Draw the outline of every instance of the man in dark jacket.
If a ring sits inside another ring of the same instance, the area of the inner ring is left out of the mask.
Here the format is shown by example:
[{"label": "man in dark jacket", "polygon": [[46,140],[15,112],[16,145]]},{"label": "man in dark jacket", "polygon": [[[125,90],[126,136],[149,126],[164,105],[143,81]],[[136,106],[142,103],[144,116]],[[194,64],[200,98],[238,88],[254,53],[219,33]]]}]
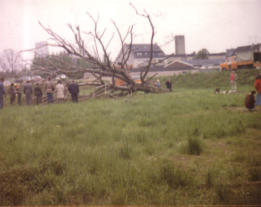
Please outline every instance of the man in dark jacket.
[{"label": "man in dark jacket", "polygon": [[4,99],[5,98],[3,98],[5,94],[4,83],[3,85],[4,79],[5,78],[0,78],[0,109],[2,109],[4,104],[3,105]]},{"label": "man in dark jacket", "polygon": [[245,98],[245,107],[250,111],[252,111],[255,107],[255,95],[256,91],[251,91],[251,93],[247,94]]},{"label": "man in dark jacket", "polygon": [[8,92],[10,96],[10,103],[11,105],[15,102],[16,96],[15,86],[14,83],[11,83],[10,87],[9,88]]},{"label": "man in dark jacket", "polygon": [[172,83],[170,79],[168,79],[165,84],[166,84],[166,88],[170,91],[172,91]]},{"label": "man in dark jacket", "polygon": [[78,102],[79,87],[77,83],[74,82],[76,81],[72,81],[72,82],[68,87],[68,89],[71,95],[72,101],[73,102]]},{"label": "man in dark jacket", "polygon": [[29,82],[31,81],[26,81],[26,83],[24,85],[24,92],[26,99],[26,101],[27,105],[31,105],[32,103],[32,94],[33,90],[32,83]]},{"label": "man in dark jacket", "polygon": [[45,87],[46,91],[47,99],[48,104],[53,103],[53,95],[55,88],[53,83],[50,77],[49,77],[46,83]]},{"label": "man in dark jacket", "polygon": [[42,101],[42,94],[43,96],[41,88],[38,83],[37,83],[34,89],[34,94],[36,97],[36,104],[40,104]]}]

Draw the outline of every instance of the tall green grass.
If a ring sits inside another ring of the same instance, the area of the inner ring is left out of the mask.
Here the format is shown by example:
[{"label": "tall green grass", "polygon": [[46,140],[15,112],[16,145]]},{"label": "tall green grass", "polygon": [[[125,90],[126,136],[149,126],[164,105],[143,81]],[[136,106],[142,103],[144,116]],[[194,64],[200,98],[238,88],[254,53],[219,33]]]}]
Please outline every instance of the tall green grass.
[{"label": "tall green grass", "polygon": [[[220,88],[223,90],[227,90],[230,88],[230,84],[229,79],[230,81],[230,71],[213,71],[211,72],[205,72],[190,74],[192,73],[174,76],[173,75],[172,82],[173,80],[173,85],[174,87],[195,88]],[[237,82],[239,86],[247,85],[253,87],[254,81],[255,81],[255,77],[259,74],[259,70],[255,69],[241,69],[236,71],[238,75],[238,79]]]},{"label": "tall green grass", "polygon": [[[261,129],[260,112],[250,113],[243,108],[244,93],[230,94],[214,94],[211,88],[186,89],[182,88],[174,88],[173,93],[155,94],[144,94],[118,99],[91,100],[75,104],[70,103],[39,106],[17,106],[7,107],[0,111],[0,124],[1,128],[0,137],[0,205],[28,205],[113,204],[117,205],[128,204],[142,205],[201,204],[232,203],[228,200],[233,196],[225,184],[232,184],[246,180],[259,180],[259,170],[252,170],[247,161],[251,160],[255,168],[259,169],[259,158],[256,154],[257,149],[260,145],[258,135]],[[245,150],[253,151],[252,156],[247,154],[238,168],[238,151]],[[253,196],[248,199],[238,192],[241,203],[251,202],[256,204],[260,201]],[[180,149],[186,145],[190,152],[184,154]],[[246,91],[251,86],[244,86]],[[223,186],[218,185],[222,180]],[[229,196],[225,197],[227,191]]]}]

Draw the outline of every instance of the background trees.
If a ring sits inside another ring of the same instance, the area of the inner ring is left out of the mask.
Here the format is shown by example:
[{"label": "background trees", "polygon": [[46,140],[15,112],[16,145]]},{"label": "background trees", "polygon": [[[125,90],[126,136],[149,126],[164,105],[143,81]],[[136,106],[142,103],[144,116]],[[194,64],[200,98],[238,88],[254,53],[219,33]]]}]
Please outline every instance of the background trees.
[{"label": "background trees", "polygon": [[58,75],[62,74],[66,74],[69,78],[78,79],[83,77],[84,71],[83,69],[92,67],[92,65],[84,59],[72,56],[64,52],[59,53],[43,57],[35,57],[33,60],[31,67],[32,73],[36,74],[34,75],[39,75],[45,78],[50,77],[55,77]]},{"label": "background trees", "polygon": [[200,50],[196,53],[195,59],[208,59],[209,53],[210,55],[209,51],[205,48],[204,48]]},{"label": "background trees", "polygon": [[22,63],[22,59],[20,53],[15,51],[12,49],[7,49],[0,53],[0,69],[4,72],[9,72],[14,73],[16,71],[21,70],[23,66]]}]

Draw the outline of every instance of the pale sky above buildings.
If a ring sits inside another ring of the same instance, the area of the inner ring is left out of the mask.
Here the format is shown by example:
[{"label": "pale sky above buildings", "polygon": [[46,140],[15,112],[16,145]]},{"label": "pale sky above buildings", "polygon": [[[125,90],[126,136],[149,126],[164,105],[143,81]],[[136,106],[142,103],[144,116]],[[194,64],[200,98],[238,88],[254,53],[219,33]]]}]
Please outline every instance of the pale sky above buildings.
[{"label": "pale sky above buildings", "polygon": [[[229,48],[256,43],[261,43],[261,0],[0,0],[0,52],[4,49],[11,48],[15,50],[24,50],[34,47],[35,42],[47,40],[49,36],[46,33],[39,25],[37,21],[41,21],[44,25],[49,26],[57,33],[69,39],[71,38],[67,24],[79,25],[87,32],[94,28],[86,14],[87,11],[94,16],[100,15],[100,26],[101,30],[106,27],[108,36],[116,31],[111,22],[112,19],[116,22],[122,32],[125,32],[129,25],[135,24],[134,29],[135,36],[134,43],[148,43],[150,39],[150,28],[147,22],[142,18],[135,15],[135,11],[128,5],[131,1],[139,11],[145,9],[152,17],[156,32],[155,40],[167,54],[174,53],[175,49],[173,38],[174,35],[185,35],[186,52],[189,53],[200,50],[202,48],[206,48],[211,52],[222,52]],[[119,43],[116,38],[111,44],[110,50],[114,56],[119,50]]]}]

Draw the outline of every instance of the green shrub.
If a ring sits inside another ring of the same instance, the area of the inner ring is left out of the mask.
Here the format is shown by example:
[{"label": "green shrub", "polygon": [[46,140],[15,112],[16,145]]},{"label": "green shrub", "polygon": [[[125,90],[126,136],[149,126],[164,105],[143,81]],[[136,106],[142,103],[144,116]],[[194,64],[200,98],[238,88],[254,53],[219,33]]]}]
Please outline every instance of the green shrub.
[{"label": "green shrub", "polygon": [[187,142],[187,153],[193,155],[199,155],[201,154],[203,150],[202,143],[199,139],[200,138],[189,138]]},{"label": "green shrub", "polygon": [[235,201],[233,197],[234,197],[230,187],[225,185],[217,185],[216,187],[215,185],[215,190],[217,197],[218,203],[222,203],[222,204],[226,203],[224,204],[234,203]]},{"label": "green shrub", "polygon": [[208,170],[206,176],[205,181],[207,189],[208,188],[210,188],[214,186],[215,182],[216,173],[212,170]]},{"label": "green shrub", "polygon": [[259,154],[251,155],[248,159],[250,167],[251,166],[257,166],[255,167],[261,166],[261,153],[257,153]]},{"label": "green shrub", "polygon": [[249,181],[254,181],[252,182],[259,181],[261,180],[261,167],[252,167],[254,168],[250,168],[248,171],[249,179]]},{"label": "green shrub", "polygon": [[132,154],[132,150],[128,144],[124,144],[120,149],[119,154],[120,157],[127,160],[130,159],[131,159]]},{"label": "green shrub", "polygon": [[41,181],[37,178],[40,172],[35,168],[26,168],[22,167],[20,168],[14,168],[0,173],[0,205],[18,205],[24,202],[24,201],[28,195],[32,192],[37,192],[42,191],[43,187]]},{"label": "green shrub", "polygon": [[182,187],[193,184],[193,180],[189,172],[182,169],[178,167],[174,167],[174,164],[169,161],[164,161],[160,167],[160,177],[163,181],[167,183],[169,187],[174,188],[178,187]]}]

